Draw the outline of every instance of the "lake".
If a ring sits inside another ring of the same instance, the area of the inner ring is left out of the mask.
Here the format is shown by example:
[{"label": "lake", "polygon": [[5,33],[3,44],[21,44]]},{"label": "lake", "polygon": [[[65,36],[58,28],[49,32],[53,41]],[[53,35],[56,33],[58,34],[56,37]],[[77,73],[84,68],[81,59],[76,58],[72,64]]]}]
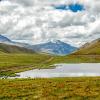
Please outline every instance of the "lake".
[{"label": "lake", "polygon": [[30,78],[28,77],[33,78],[46,78],[61,77],[75,77],[88,76],[86,77],[91,76],[100,76],[100,63],[81,63],[79,64],[57,64],[53,65],[56,67],[53,69],[35,69],[23,72],[17,73],[18,76],[16,77],[12,77],[15,78]]}]

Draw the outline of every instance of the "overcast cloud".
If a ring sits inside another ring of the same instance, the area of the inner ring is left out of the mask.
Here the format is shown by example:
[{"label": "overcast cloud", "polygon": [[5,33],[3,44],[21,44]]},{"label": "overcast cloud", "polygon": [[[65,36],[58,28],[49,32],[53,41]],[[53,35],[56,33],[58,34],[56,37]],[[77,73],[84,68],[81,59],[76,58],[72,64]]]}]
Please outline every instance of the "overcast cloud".
[{"label": "overcast cloud", "polygon": [[[91,41],[95,39],[100,38],[100,0],[2,0],[4,1],[0,2],[0,34],[2,34],[8,37],[13,40],[20,41],[22,41],[34,44],[42,42],[45,42],[49,40],[53,40],[58,39],[63,41],[67,43],[71,43],[72,45],[79,46],[85,43],[86,42]],[[68,5],[76,2],[83,5],[85,10],[80,11],[76,12],[72,12],[71,10],[59,10],[54,8],[55,5],[59,5],[64,4]]]}]

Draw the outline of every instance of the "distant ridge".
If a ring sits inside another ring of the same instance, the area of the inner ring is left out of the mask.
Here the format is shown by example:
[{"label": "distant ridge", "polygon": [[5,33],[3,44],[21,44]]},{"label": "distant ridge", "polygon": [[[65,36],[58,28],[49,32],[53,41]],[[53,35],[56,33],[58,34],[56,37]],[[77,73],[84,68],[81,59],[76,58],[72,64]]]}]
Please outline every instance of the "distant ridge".
[{"label": "distant ridge", "polygon": [[38,52],[47,53],[57,55],[66,55],[71,53],[75,51],[76,49],[77,51],[77,48],[73,46],[72,46],[69,44],[63,42],[59,40],[51,40],[53,41],[48,41],[48,42],[36,45],[34,45],[30,47],[28,48],[30,48],[37,51]]},{"label": "distant ridge", "polygon": [[4,36],[0,35],[0,43],[3,42],[11,42],[11,40]]},{"label": "distant ridge", "polygon": [[4,53],[34,53],[34,51],[23,47],[20,47],[12,45],[1,43],[0,44],[0,54],[1,52]]},{"label": "distant ridge", "polygon": [[97,39],[89,43],[87,43],[84,45],[79,49],[75,52],[72,54],[79,55],[100,55],[100,38]]}]

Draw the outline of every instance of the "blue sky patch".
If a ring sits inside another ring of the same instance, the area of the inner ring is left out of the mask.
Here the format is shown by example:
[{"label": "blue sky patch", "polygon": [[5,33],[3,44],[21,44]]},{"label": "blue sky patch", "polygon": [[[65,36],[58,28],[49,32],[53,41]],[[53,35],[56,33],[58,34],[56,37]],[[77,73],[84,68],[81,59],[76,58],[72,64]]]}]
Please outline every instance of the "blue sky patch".
[{"label": "blue sky patch", "polygon": [[69,5],[59,5],[54,7],[55,9],[62,10],[71,10],[73,12],[83,11],[84,10],[84,6],[80,4],[71,4]]}]

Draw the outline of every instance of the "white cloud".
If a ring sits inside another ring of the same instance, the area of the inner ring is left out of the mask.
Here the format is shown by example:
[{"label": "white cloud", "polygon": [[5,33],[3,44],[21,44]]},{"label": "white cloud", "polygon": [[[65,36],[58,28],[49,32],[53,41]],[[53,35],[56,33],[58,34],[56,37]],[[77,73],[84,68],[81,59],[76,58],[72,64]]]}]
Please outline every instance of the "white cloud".
[{"label": "white cloud", "polygon": [[[59,39],[77,46],[84,44],[85,42],[93,40],[100,37],[100,28],[99,30],[100,22],[100,0],[56,0],[5,0],[0,3],[0,34],[3,34],[7,36],[13,40],[21,41],[25,41],[31,43],[37,43],[44,42],[51,39]],[[55,9],[54,9],[52,5],[64,4],[68,4],[74,2],[76,1],[84,5],[85,10],[84,11],[76,12],[76,13],[69,10],[67,11],[62,11]]]}]

